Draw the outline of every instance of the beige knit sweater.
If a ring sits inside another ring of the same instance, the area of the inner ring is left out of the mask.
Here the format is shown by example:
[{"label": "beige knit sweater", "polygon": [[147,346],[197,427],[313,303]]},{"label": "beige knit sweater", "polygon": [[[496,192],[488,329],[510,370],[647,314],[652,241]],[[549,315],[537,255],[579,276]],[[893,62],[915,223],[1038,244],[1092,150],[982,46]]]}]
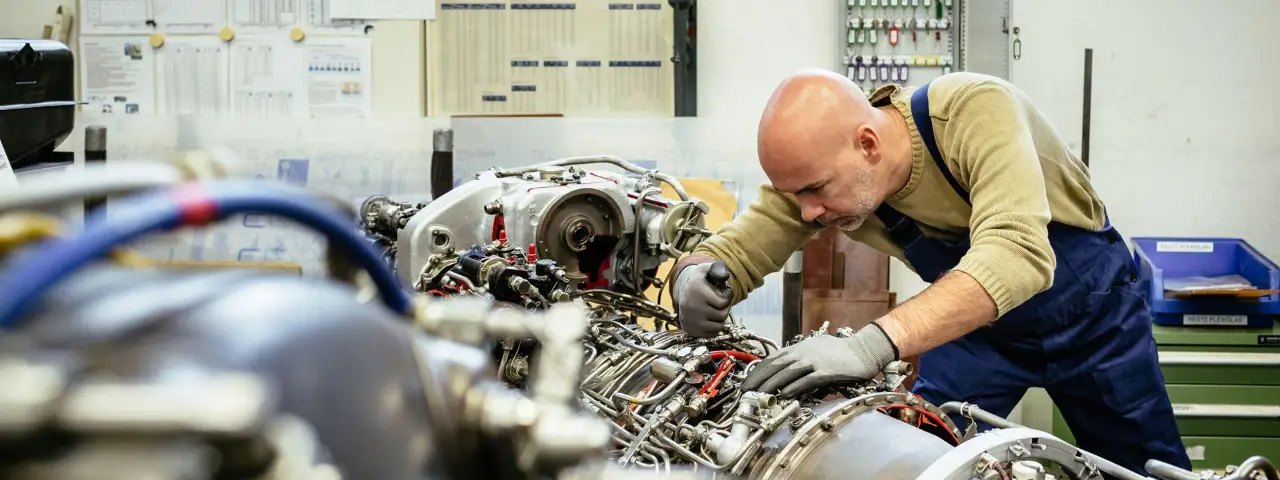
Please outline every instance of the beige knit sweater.
[{"label": "beige knit sweater", "polygon": [[[924,235],[952,240],[968,234],[972,247],[955,268],[974,277],[996,302],[1000,316],[1052,285],[1056,259],[1047,237],[1047,224],[1052,221],[1094,230],[1104,227],[1104,206],[1090,183],[1089,172],[1046,118],[1023,92],[1001,78],[959,71],[933,80],[929,89],[930,114],[940,154],[962,188],[970,192],[971,206],[952,190],[922,142],[910,110],[910,96],[916,87],[883,86],[870,99],[874,106],[892,104],[905,117],[912,144],[913,162],[910,179],[903,189],[887,198],[886,203],[920,223]],[[732,271],[735,303],[763,284],[765,276],[780,269],[787,258],[823,227],[803,220],[794,197],[765,185],[749,208],[692,253],[724,260]],[[849,237],[906,262],[901,249],[890,241],[880,220],[872,215],[858,231],[848,232]]]}]

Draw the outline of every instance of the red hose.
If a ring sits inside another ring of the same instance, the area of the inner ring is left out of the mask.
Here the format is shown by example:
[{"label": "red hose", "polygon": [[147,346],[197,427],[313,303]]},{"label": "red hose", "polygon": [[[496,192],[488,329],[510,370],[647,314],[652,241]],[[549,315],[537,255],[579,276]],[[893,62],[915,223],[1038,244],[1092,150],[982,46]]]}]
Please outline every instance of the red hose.
[{"label": "red hose", "polygon": [[709,399],[718,394],[718,387],[734,365],[734,361],[730,358],[726,358],[721,361],[716,372],[711,380],[702,387],[699,393],[705,398]]},{"label": "red hose", "polygon": [[713,361],[727,357],[731,357],[743,361],[750,362],[760,360],[757,356],[747,353],[739,351],[734,351],[723,350],[719,351],[714,351],[710,352],[710,357]]}]

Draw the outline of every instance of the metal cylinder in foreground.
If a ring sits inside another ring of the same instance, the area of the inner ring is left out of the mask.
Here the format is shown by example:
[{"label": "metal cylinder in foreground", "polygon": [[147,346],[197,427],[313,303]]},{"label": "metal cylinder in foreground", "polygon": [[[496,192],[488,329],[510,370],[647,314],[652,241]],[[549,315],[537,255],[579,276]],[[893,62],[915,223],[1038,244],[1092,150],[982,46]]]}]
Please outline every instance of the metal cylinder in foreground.
[{"label": "metal cylinder in foreground", "polygon": [[783,274],[782,338],[785,342],[801,334],[803,327],[803,250],[793,252],[784,265]]},{"label": "metal cylinder in foreground", "polygon": [[913,480],[924,477],[923,473],[952,450],[953,445],[933,434],[881,412],[882,407],[914,406],[929,412],[944,422],[951,435],[958,436],[959,432],[937,408],[915,399],[906,393],[885,392],[861,396],[853,399],[829,400],[811,408],[812,414],[801,424],[783,425],[765,439],[760,458],[748,470],[752,479]]},{"label": "metal cylinder in foreground", "polygon": [[[983,422],[1002,429],[1027,429],[1023,426],[981,409],[973,404],[952,401],[944,404],[940,407],[943,411],[950,413],[960,413],[974,420]],[[1148,480],[1147,478],[1110,461],[1084,450],[1077,449],[1078,453],[1092,462],[1102,471],[1122,480]]]}]

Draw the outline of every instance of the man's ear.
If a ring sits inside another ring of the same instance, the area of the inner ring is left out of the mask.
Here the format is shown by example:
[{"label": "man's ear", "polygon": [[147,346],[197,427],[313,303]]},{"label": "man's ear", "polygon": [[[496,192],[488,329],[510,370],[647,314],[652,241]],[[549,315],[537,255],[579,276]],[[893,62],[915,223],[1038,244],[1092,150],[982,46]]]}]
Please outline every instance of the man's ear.
[{"label": "man's ear", "polygon": [[854,141],[860,152],[867,161],[873,165],[877,164],[881,159],[882,155],[882,145],[875,129],[868,125],[862,125],[855,130]]}]

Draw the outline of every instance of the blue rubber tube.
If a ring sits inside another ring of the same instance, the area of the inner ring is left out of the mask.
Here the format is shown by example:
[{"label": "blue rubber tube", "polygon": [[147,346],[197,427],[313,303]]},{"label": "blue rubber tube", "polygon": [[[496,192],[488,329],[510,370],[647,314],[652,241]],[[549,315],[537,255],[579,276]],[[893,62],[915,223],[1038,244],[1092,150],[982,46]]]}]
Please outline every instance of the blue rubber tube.
[{"label": "blue rubber tube", "polygon": [[12,328],[44,294],[81,268],[105,256],[114,249],[147,235],[171,230],[178,227],[203,225],[242,213],[259,213],[283,217],[316,230],[328,239],[330,248],[339,248],[348,253],[354,264],[368,272],[383,302],[396,313],[407,314],[412,306],[411,296],[381,259],[379,253],[356,230],[353,219],[348,219],[324,200],[297,188],[262,181],[226,181],[213,183],[191,184],[135,196],[110,205],[111,213],[109,218],[96,211],[83,232],[37,246],[12,262],[0,275],[0,328]]}]

